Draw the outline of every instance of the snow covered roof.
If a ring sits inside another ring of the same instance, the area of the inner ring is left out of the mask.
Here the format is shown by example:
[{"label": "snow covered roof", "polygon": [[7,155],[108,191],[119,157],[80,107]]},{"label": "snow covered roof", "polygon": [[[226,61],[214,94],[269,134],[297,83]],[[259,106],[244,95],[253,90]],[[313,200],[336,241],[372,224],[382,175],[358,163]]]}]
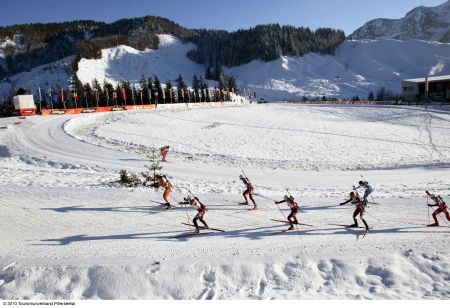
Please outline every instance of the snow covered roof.
[{"label": "snow covered roof", "polygon": [[[432,76],[428,77],[428,82],[435,81],[450,80],[450,75],[445,75],[441,76]],[[419,83],[421,82],[425,82],[425,77],[423,77],[421,78],[406,79],[402,81],[411,82]]]}]

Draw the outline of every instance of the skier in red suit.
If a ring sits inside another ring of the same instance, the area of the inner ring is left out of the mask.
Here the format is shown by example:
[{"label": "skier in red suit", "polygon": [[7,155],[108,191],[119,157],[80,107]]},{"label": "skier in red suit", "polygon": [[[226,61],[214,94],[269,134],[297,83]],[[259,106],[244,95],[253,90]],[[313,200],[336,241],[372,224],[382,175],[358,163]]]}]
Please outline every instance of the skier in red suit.
[{"label": "skier in red suit", "polygon": [[164,162],[166,161],[166,157],[168,153],[169,147],[170,146],[163,146],[165,147],[161,147],[160,150],[162,157],[162,161]]},{"label": "skier in red suit", "polygon": [[450,215],[448,211],[448,208],[446,204],[440,196],[436,196],[433,194],[431,194],[427,191],[426,190],[427,195],[436,203],[434,204],[428,204],[428,206],[433,207],[437,206],[438,208],[433,212],[432,216],[435,222],[435,223],[428,225],[429,226],[439,226],[438,220],[437,219],[437,215],[441,213],[445,213],[445,215],[448,221],[450,221]]},{"label": "skier in red suit", "polygon": [[363,201],[361,199],[358,194],[354,191],[353,191],[349,193],[350,198],[346,201],[339,204],[342,205],[346,204],[350,202],[356,206],[356,208],[353,214],[353,216],[354,224],[353,224],[347,227],[358,227],[358,223],[356,219],[357,216],[360,215],[360,218],[368,231],[369,227],[363,217],[363,216],[365,209]]},{"label": "skier in red suit", "polygon": [[195,233],[199,233],[199,227],[197,221],[200,220],[204,226],[205,229],[209,229],[209,227],[203,218],[207,210],[205,205],[196,197],[192,197],[188,196],[187,198],[184,198],[185,202],[179,202],[179,204],[189,204],[195,207],[198,213],[197,214],[193,219],[193,223],[196,229]]},{"label": "skier in red suit", "polygon": [[257,207],[256,203],[254,199],[254,189],[249,180],[249,179],[242,175],[239,176],[239,177],[243,182],[246,186],[246,190],[243,192],[243,196],[245,200],[246,201],[242,204],[248,205],[247,193],[249,196],[249,197],[253,204],[253,209],[257,209]]},{"label": "skier in red suit", "polygon": [[171,207],[171,205],[168,199],[173,187],[172,186],[168,180],[165,175],[160,175],[158,174],[155,176],[158,181],[159,179],[159,183],[162,188],[164,188],[163,198],[166,202],[166,209],[172,208]]}]

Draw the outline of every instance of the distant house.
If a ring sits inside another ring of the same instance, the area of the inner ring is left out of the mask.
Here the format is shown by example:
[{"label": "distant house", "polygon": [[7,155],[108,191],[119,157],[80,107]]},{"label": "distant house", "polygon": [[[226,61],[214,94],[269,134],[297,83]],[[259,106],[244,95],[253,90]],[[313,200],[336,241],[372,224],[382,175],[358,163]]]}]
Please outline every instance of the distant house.
[{"label": "distant house", "polygon": [[433,101],[450,102],[450,75],[443,76],[436,76],[419,78],[409,79],[402,80],[402,92],[404,100],[417,101],[425,101],[427,98],[427,91],[428,93],[428,99]]}]

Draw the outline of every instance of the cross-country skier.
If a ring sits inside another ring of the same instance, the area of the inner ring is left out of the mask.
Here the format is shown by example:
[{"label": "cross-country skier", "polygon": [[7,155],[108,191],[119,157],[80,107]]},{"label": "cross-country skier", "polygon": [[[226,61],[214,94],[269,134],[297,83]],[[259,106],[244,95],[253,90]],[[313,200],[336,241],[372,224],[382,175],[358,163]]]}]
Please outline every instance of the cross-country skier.
[{"label": "cross-country skier", "polygon": [[160,150],[162,157],[162,161],[164,162],[166,161],[166,157],[169,149],[169,146],[163,146],[165,147],[161,147]]},{"label": "cross-country skier", "polygon": [[369,195],[373,192],[373,188],[371,187],[367,181],[359,181],[359,185],[358,187],[354,187],[354,191],[355,190],[361,187],[365,189],[364,190],[363,201],[364,205],[367,205],[368,201],[367,199]]},{"label": "cross-country skier", "polygon": [[198,219],[203,224],[205,229],[209,229],[209,227],[207,224],[203,219],[204,216],[207,210],[205,205],[196,197],[187,196],[189,197],[185,198],[184,197],[185,202],[179,202],[179,204],[189,204],[195,207],[198,212],[196,216],[194,217],[193,222],[193,223],[196,229],[195,233],[199,233],[199,227],[197,221]]},{"label": "cross-country skier", "polygon": [[164,188],[163,198],[166,202],[166,209],[172,208],[171,207],[171,205],[168,199],[173,187],[172,186],[165,175],[156,174],[155,177],[158,180],[161,187]]},{"label": "cross-country skier", "polygon": [[348,203],[350,202],[356,206],[356,208],[353,214],[354,224],[349,226],[350,227],[358,227],[358,223],[356,219],[356,218],[359,213],[361,219],[365,226],[368,231],[369,227],[363,217],[364,211],[365,211],[365,207],[363,202],[357,193],[358,192],[353,191],[349,193],[350,198],[346,201],[344,202],[339,204],[339,205],[343,205]]},{"label": "cross-country skier", "polygon": [[285,195],[283,200],[274,202],[277,204],[278,204],[286,202],[289,206],[291,210],[291,212],[287,218],[290,224],[290,228],[287,229],[289,230],[293,230],[294,228],[294,222],[295,224],[299,224],[299,223],[296,216],[298,215],[299,211],[299,207],[297,203],[295,201],[293,196],[291,196]]},{"label": "cross-country skier", "polygon": [[430,226],[439,226],[438,220],[437,219],[437,215],[443,212],[445,215],[448,221],[450,221],[450,215],[448,211],[448,208],[446,204],[440,196],[436,196],[433,194],[431,194],[427,191],[426,190],[427,195],[436,203],[434,204],[428,204],[429,207],[433,207],[437,206],[438,208],[433,212],[432,216],[435,222],[434,224],[427,225]]},{"label": "cross-country skier", "polygon": [[253,204],[253,209],[256,209],[257,207],[256,203],[254,199],[254,189],[250,182],[248,178],[242,175],[239,176],[239,177],[243,182],[246,186],[246,190],[243,192],[243,196],[245,200],[246,201],[242,204],[248,205],[248,200],[246,195],[248,194]]}]

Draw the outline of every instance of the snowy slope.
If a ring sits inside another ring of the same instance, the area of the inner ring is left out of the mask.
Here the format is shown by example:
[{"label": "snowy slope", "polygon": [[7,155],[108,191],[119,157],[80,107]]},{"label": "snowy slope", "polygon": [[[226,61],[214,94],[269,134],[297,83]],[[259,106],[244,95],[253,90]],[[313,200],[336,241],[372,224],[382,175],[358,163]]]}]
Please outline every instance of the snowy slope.
[{"label": "snowy slope", "polygon": [[385,19],[381,18],[369,21],[349,36],[350,39],[358,40],[367,39],[388,39],[409,40],[413,39],[431,41],[436,41],[450,43],[450,0],[438,6],[432,7],[418,6],[406,14],[404,18],[398,19]]},{"label": "snowy slope", "polygon": [[[357,95],[365,99],[370,91],[376,92],[382,86],[397,93],[401,93],[401,80],[414,77],[450,74],[450,44],[416,41],[377,40],[375,41],[346,41],[338,47],[335,55],[308,54],[303,57],[283,57],[271,62],[254,61],[238,67],[224,68],[227,74],[233,73],[237,78],[239,87],[249,89],[256,92],[258,97],[264,97],[270,100],[299,99],[303,96],[312,97],[330,96],[348,98]],[[193,74],[204,75],[204,67],[189,60],[186,56],[186,52],[195,46],[191,44],[183,44],[173,36],[161,35],[161,48],[157,50],[138,51],[126,46],[103,50],[101,59],[95,60],[82,59],[79,65],[78,75],[82,82],[92,82],[95,77],[101,83],[105,79],[115,84],[123,79],[138,82],[142,75],[150,77],[156,74],[164,84],[168,80],[173,80],[181,73],[186,83],[190,84]],[[33,90],[39,86],[46,88],[51,85],[62,85],[67,84],[69,77],[63,65],[71,59],[67,59],[51,65],[43,66],[26,73],[16,75],[11,78],[16,86],[21,85]],[[11,90],[11,83],[0,82],[0,100]],[[48,75],[45,69],[52,65],[58,71]],[[213,86],[215,82],[209,80],[209,85]]]},{"label": "snowy slope", "polygon": [[[435,189],[448,201],[450,194],[449,149],[450,112],[446,109],[369,106],[305,106],[276,104],[220,108],[158,110],[47,117],[30,117],[26,119],[8,118],[0,119],[0,278],[0,299],[271,299],[448,299],[450,283],[449,227],[427,228],[428,218],[424,189]],[[170,144],[169,161],[161,165],[175,187],[172,201],[181,200],[191,189],[210,208],[205,217],[210,226],[225,229],[225,233],[202,234],[196,237],[173,238],[190,230],[181,224],[196,215],[194,208],[163,211],[161,192],[142,188],[128,189],[117,186],[118,171],[123,168],[136,173],[143,170],[150,147]],[[370,204],[365,218],[374,229],[361,241],[361,229],[346,229],[337,225],[351,223],[354,206],[338,206],[362,174],[374,185],[374,199],[378,204]],[[273,234],[288,227],[271,219],[282,219],[289,213],[285,204],[275,205],[272,200],[282,200],[287,186],[301,206],[300,220],[313,226],[299,226],[298,232]],[[243,167],[254,184],[259,211],[250,212],[241,204],[243,186],[238,177]]]},{"label": "snowy slope", "polygon": [[21,87],[31,91],[37,100],[37,92],[39,87],[43,90],[42,96],[49,88],[56,89],[62,88],[66,89],[69,83],[69,75],[70,67],[75,57],[71,56],[49,64],[36,67],[28,72],[23,72],[9,77],[9,81],[0,81],[0,101],[5,98],[9,97],[13,90]]},{"label": "snowy slope", "polygon": [[173,80],[181,74],[186,83],[190,84],[193,74],[204,75],[204,66],[196,63],[190,60],[186,57],[186,53],[190,50],[196,48],[193,43],[185,44],[175,37],[170,35],[159,35],[160,43],[158,50],[148,50],[141,52],[130,47],[126,46],[120,46],[113,48],[102,50],[102,58],[97,60],[92,60],[82,59],[79,64],[78,77],[84,83],[88,82],[92,83],[95,78],[103,85],[103,80],[116,84],[123,80],[128,80],[133,83],[138,83],[143,74],[146,78],[156,75],[163,84],[168,80]]}]

